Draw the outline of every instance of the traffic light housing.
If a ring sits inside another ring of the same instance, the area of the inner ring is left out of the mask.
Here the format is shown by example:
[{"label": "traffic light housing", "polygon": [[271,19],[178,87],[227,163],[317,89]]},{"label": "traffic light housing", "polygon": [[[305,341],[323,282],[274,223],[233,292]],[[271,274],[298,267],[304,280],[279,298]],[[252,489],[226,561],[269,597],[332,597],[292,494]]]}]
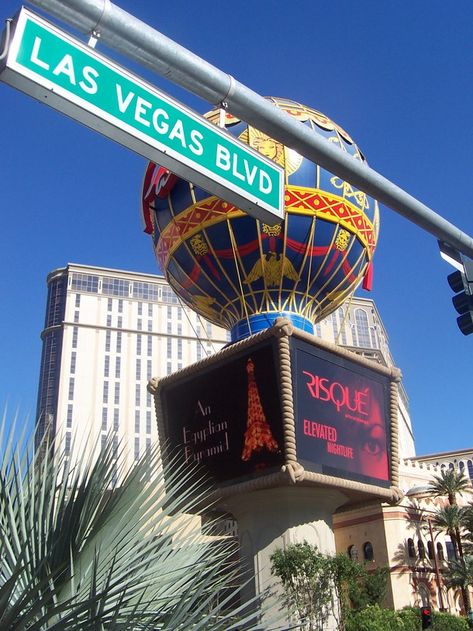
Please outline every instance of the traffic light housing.
[{"label": "traffic light housing", "polygon": [[432,612],[431,607],[426,606],[422,606],[420,612],[421,610],[421,613],[422,629],[426,629],[431,628],[432,624]]},{"label": "traffic light housing", "polygon": [[457,323],[460,330],[465,336],[473,333],[473,260],[462,257],[463,271],[458,271],[454,272],[448,276],[448,282],[451,288],[456,294],[452,299],[453,304],[456,310],[460,315],[457,319]]}]

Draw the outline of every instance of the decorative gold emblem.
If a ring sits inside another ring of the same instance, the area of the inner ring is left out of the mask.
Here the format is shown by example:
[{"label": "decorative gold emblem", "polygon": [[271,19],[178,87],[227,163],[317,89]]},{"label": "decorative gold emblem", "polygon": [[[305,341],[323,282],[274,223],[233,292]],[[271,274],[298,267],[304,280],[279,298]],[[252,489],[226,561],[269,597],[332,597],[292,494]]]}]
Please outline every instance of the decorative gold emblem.
[{"label": "decorative gold emblem", "polygon": [[347,230],[341,229],[340,229],[338,233],[335,241],[335,245],[338,250],[343,251],[347,248],[350,238],[350,234]]},{"label": "decorative gold emblem", "polygon": [[358,205],[363,209],[369,208],[366,194],[364,192],[356,190],[347,182],[335,176],[330,179],[333,186],[338,189],[341,189],[345,198],[353,198]]},{"label": "decorative gold emblem", "polygon": [[271,226],[267,224],[263,223],[262,228],[263,233],[264,233],[271,237],[276,237],[280,235],[281,233],[281,224],[276,224],[272,226]]},{"label": "decorative gold emblem", "polygon": [[273,252],[269,252],[266,260],[259,259],[255,264],[245,280],[245,284],[250,284],[263,276],[267,287],[274,287],[279,285],[284,276],[292,280],[296,281],[300,278],[291,262],[283,255]]},{"label": "decorative gold emblem", "polygon": [[209,252],[209,248],[205,241],[200,233],[190,239],[190,244],[194,253],[199,256],[203,256]]},{"label": "decorative gold emblem", "polygon": [[215,302],[214,298],[209,296],[199,295],[194,295],[196,296],[191,296],[192,302],[195,308],[195,310],[207,317],[208,319],[215,320],[218,314],[212,306]]}]

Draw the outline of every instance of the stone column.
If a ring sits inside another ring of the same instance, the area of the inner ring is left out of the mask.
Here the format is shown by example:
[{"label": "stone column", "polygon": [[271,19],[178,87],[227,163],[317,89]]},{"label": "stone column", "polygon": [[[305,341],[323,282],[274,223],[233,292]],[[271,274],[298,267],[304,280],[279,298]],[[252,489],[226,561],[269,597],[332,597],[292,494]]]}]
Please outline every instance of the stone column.
[{"label": "stone column", "polygon": [[[271,554],[278,548],[284,548],[292,544],[305,542],[316,545],[319,551],[325,554],[335,554],[335,544],[332,526],[332,514],[340,506],[346,503],[347,499],[342,492],[333,489],[296,486],[284,486],[239,494],[225,499],[222,507],[233,514],[238,523],[242,564],[255,576],[242,590],[242,601],[247,601],[258,595],[263,595],[269,588],[272,593],[265,602],[267,609],[263,615],[262,628],[286,630],[294,623],[286,612],[283,620],[276,626],[270,622],[275,613],[282,606],[282,589],[277,578],[271,575]],[[327,629],[334,629],[332,620]]]}]

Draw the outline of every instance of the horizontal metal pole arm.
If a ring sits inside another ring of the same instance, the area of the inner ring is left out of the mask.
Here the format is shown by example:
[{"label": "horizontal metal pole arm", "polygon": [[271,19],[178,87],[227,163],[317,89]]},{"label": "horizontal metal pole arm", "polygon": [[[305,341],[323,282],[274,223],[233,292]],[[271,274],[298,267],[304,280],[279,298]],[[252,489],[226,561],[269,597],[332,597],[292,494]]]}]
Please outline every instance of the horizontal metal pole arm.
[{"label": "horizontal metal pole arm", "polygon": [[114,49],[213,104],[219,104],[224,100],[230,112],[240,118],[360,189],[447,244],[473,259],[473,239],[421,202],[365,164],[343,152],[284,112],[275,107],[271,103],[230,76],[107,0],[30,0],[34,4],[63,21],[88,34],[98,30],[101,39]]}]

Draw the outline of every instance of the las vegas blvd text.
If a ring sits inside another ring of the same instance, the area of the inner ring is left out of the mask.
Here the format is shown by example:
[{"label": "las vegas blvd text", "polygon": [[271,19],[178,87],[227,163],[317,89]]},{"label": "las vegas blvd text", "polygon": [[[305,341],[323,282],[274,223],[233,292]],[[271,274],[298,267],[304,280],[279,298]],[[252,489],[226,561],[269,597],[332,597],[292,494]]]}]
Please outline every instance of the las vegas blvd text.
[{"label": "las vegas blvd text", "polygon": [[[107,68],[99,63],[94,64],[94,59],[89,56],[82,56],[73,47],[69,47],[70,52],[58,55],[57,47],[52,49],[45,39],[46,35],[36,35],[32,40],[28,56],[28,67],[55,83],[81,97],[112,115],[124,121],[148,136],[217,173],[224,177],[232,179],[236,184],[254,192],[269,200],[275,191],[273,174],[264,168],[265,164],[258,162],[223,139],[219,141],[207,128],[157,95],[126,79],[116,72],[112,72],[115,85],[111,86],[109,69],[101,87],[102,74]],[[107,89],[107,102],[106,107],[94,97]]]}]

